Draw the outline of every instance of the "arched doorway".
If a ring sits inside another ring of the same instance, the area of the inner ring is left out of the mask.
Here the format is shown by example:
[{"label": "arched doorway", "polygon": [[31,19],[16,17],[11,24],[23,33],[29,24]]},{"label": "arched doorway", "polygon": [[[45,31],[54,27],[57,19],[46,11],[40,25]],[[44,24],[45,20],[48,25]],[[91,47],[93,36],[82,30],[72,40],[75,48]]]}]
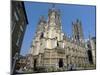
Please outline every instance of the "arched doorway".
[{"label": "arched doorway", "polygon": [[63,67],[63,59],[59,59],[59,63],[57,64],[59,64],[59,68]]},{"label": "arched doorway", "polygon": [[34,70],[36,70],[36,67],[37,59],[34,59]]},{"label": "arched doorway", "polygon": [[94,64],[93,63],[92,53],[91,50],[88,50],[88,57],[90,64]]}]

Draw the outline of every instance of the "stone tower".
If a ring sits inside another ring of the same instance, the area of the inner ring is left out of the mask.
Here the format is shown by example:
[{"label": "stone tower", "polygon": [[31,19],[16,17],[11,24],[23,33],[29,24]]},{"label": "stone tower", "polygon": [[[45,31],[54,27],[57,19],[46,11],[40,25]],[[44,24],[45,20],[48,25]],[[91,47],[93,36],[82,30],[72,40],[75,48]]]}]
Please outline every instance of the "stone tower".
[{"label": "stone tower", "polygon": [[[44,16],[41,16],[38,23],[37,28],[35,35],[35,37],[32,42],[31,52],[33,55],[37,55],[41,52],[40,48],[41,50],[41,44],[43,43],[44,43],[44,39],[43,39],[45,34],[45,30],[46,24],[47,24],[45,19]],[[36,50],[33,50],[34,49]],[[41,42],[42,42],[42,43],[41,43]]]},{"label": "stone tower", "polygon": [[[38,23],[36,32],[35,37],[33,40],[31,47],[31,51],[30,52],[33,56],[33,62],[34,66],[32,67],[37,67],[45,65],[43,66],[48,67],[55,66],[56,69],[57,64],[59,67],[63,67],[65,59],[65,55],[63,54],[65,54],[64,45],[63,37],[64,33],[62,33],[62,30],[60,16],[60,11],[53,6],[50,10],[49,8],[48,14],[48,18],[47,22],[43,16],[41,17],[40,18],[39,23]],[[60,63],[63,63],[59,65],[58,64]]]},{"label": "stone tower", "polygon": [[78,41],[82,41],[84,37],[83,38],[83,33],[81,21],[77,19],[76,22],[72,22],[72,27],[73,25],[72,29],[73,28],[72,32],[73,30],[73,36],[74,40]]}]

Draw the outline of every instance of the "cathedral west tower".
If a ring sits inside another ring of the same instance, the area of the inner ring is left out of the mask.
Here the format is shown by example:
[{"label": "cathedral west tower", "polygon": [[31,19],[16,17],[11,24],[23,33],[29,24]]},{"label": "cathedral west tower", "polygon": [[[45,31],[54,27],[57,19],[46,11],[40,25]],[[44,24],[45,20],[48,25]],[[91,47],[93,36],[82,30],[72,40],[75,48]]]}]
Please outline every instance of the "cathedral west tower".
[{"label": "cathedral west tower", "polygon": [[83,40],[84,39],[83,34],[82,24],[80,20],[78,19],[77,18],[76,22],[72,22],[72,27],[73,25],[72,29],[73,27],[73,36],[74,40],[79,41]]}]

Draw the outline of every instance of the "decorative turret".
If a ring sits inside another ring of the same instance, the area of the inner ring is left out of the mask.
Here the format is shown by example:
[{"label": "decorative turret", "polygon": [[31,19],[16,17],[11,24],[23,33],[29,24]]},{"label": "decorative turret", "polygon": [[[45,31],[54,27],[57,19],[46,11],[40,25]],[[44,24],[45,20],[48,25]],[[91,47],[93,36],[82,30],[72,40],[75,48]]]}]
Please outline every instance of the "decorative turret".
[{"label": "decorative turret", "polygon": [[44,16],[41,16],[38,23],[36,33],[36,37],[40,38],[41,37],[43,36],[45,29],[45,25],[46,27],[47,23]]},{"label": "decorative turret", "polygon": [[56,28],[56,29],[60,29],[61,31],[61,25],[60,14],[60,10],[58,9],[56,9],[55,4],[53,4],[51,9],[49,9],[48,18],[48,23],[49,27],[53,27],[52,26]]},{"label": "decorative turret", "polygon": [[41,16],[39,21],[38,24],[37,31],[44,31],[44,28],[46,24],[46,21],[44,16]]}]

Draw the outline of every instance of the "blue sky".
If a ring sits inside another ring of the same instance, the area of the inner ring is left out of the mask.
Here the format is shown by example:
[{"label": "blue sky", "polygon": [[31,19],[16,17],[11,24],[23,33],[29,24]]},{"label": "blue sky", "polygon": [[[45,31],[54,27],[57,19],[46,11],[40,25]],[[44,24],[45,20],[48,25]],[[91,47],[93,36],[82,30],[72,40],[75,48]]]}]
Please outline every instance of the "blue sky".
[{"label": "blue sky", "polygon": [[[84,38],[86,39],[90,36],[88,35],[91,34],[91,36],[95,36],[95,12],[96,14],[95,10],[96,10],[95,6],[80,5],[64,4],[55,4],[55,8],[58,9],[60,9],[61,13],[60,12],[61,16],[61,20],[63,31],[67,34],[71,36],[72,34],[72,21],[75,21],[77,19],[81,20],[84,34]],[[28,20],[29,24],[28,25],[25,33],[23,42],[21,50],[21,55],[24,55],[28,53],[29,51],[30,46],[32,42],[32,40],[36,31],[36,29],[40,16],[45,16],[46,20],[48,16],[48,11],[51,7],[52,9],[52,4],[46,3],[30,2],[23,2],[25,3],[25,7]]]}]

